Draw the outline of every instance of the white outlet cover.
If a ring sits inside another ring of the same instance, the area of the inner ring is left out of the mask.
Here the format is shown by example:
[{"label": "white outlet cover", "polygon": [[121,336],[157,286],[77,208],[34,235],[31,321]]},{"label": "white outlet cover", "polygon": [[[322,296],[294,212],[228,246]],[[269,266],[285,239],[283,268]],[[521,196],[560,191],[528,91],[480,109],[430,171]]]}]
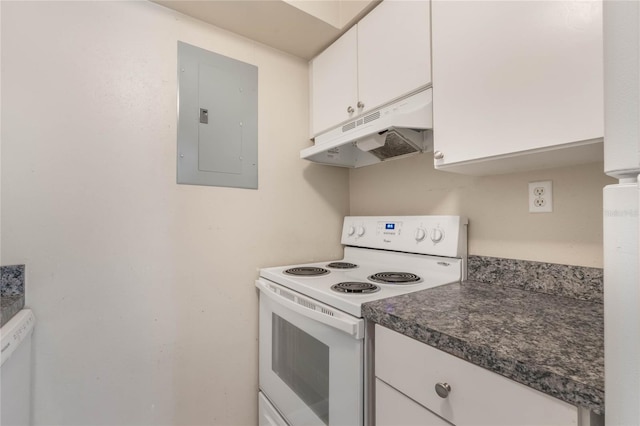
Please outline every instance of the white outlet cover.
[{"label": "white outlet cover", "polygon": [[529,182],[528,187],[529,213],[549,213],[553,211],[553,200],[552,181],[537,181],[535,182]]}]

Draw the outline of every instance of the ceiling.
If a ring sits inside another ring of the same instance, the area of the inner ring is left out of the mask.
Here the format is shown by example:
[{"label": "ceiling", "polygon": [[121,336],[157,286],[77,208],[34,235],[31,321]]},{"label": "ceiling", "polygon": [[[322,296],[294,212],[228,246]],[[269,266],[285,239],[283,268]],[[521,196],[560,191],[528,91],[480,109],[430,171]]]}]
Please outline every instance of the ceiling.
[{"label": "ceiling", "polygon": [[219,27],[305,59],[311,59],[323,50],[362,17],[377,5],[382,0],[150,0],[156,3]]}]

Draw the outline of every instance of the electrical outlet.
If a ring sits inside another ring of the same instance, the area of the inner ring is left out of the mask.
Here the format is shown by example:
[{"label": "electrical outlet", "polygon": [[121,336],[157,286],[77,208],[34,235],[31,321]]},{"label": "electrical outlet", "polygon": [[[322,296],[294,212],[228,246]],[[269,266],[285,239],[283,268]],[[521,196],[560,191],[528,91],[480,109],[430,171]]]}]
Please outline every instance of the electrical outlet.
[{"label": "electrical outlet", "polygon": [[528,195],[529,201],[529,213],[538,213],[553,212],[552,181],[539,181],[537,182],[530,182],[529,185]]}]

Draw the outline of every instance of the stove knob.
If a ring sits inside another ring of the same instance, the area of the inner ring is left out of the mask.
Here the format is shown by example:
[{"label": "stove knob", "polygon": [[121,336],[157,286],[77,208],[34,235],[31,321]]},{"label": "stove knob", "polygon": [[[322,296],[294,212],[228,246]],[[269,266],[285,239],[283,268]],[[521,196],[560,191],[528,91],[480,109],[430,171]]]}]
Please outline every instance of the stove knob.
[{"label": "stove knob", "polygon": [[418,242],[422,241],[425,239],[426,235],[426,231],[422,228],[418,228],[416,231],[415,236],[415,240]]},{"label": "stove knob", "polygon": [[437,243],[441,242],[444,238],[444,232],[439,228],[433,228],[431,232],[430,238],[433,243]]},{"label": "stove knob", "polygon": [[355,228],[354,226],[350,226],[348,229],[348,236],[352,236],[355,232]]},{"label": "stove knob", "polygon": [[365,233],[365,228],[363,226],[359,226],[357,229],[357,236],[362,237]]}]

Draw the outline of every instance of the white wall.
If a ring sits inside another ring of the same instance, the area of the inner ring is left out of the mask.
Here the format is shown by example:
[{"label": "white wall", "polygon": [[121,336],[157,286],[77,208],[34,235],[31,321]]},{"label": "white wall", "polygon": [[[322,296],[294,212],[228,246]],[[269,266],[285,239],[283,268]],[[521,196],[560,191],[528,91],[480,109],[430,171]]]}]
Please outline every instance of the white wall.
[{"label": "white wall", "polygon": [[[308,137],[308,87],[306,62],[146,2],[2,2],[2,264],[25,263],[27,268],[27,302],[38,318],[35,335],[35,425],[132,425],[155,424],[194,425],[248,425],[256,423],[257,369],[257,295],[253,283],[259,266],[318,260],[341,255],[338,231],[348,209],[348,172],[300,162],[298,153]],[[176,126],[176,65],[177,39],[259,66],[259,190],[175,185]]]},{"label": "white wall", "polygon": [[[433,170],[433,154],[424,154],[371,167],[352,170],[350,176],[350,215],[412,214],[460,214],[469,217],[469,254],[595,267],[602,267],[602,187],[617,182],[603,174],[603,163],[484,177],[473,177]],[[553,213],[528,213],[528,181],[553,180]]]}]

